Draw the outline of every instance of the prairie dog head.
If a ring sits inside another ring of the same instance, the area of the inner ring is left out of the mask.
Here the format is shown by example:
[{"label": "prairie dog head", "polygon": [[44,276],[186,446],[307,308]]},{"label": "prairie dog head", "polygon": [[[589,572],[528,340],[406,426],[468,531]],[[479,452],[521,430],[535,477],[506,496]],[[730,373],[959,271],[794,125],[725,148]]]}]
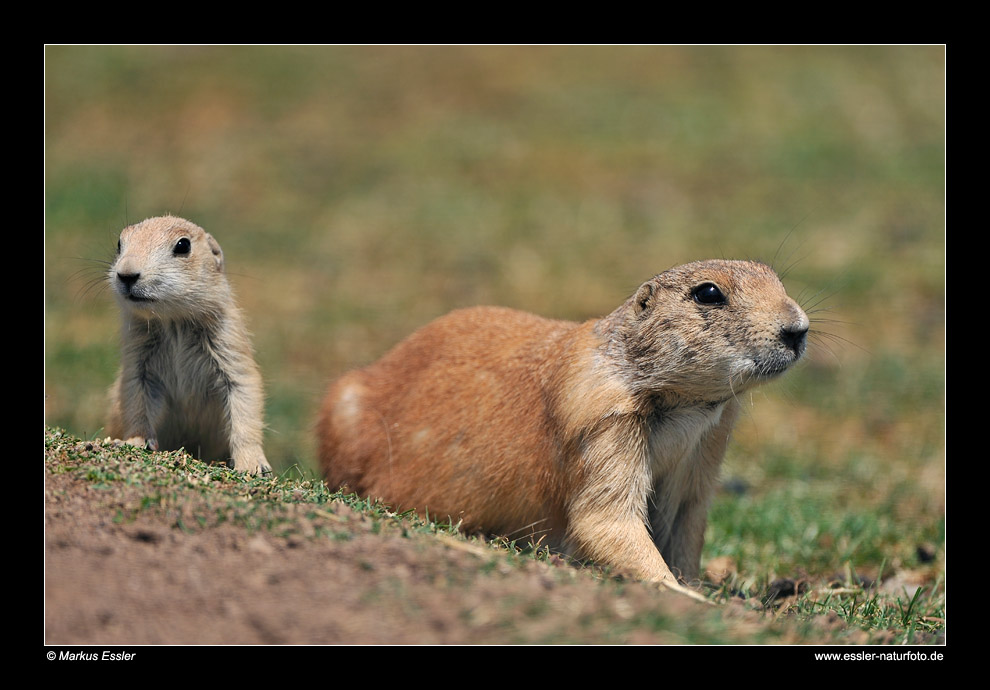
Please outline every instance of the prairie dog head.
[{"label": "prairie dog head", "polygon": [[623,366],[635,388],[682,402],[720,402],[784,372],[804,354],[809,321],[803,310],[789,297],[774,270],[759,262],[711,260],[691,263],[668,270],[645,282],[629,300],[603,321],[616,331],[608,335],[612,345],[618,340],[624,356]]},{"label": "prairie dog head", "polygon": [[214,238],[197,225],[177,217],[163,216],[149,219],[123,229],[119,238],[117,254],[109,272],[109,279],[118,301],[125,312],[141,318],[167,320],[195,318],[221,312],[229,302],[229,289],[224,272],[224,261],[221,248]]}]

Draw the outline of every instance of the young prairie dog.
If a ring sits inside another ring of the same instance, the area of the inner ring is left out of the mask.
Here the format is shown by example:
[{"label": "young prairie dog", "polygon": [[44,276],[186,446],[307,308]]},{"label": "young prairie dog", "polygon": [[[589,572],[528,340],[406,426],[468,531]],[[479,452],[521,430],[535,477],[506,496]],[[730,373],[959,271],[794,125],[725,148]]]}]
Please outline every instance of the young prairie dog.
[{"label": "young prairie dog", "polygon": [[474,308],[455,311],[421,328],[374,364],[343,376],[328,389],[317,424],[320,461],[327,482],[396,506],[462,522],[463,528],[519,537],[534,536],[556,550],[618,568],[640,578],[683,590],[676,580],[697,578],[709,504],[743,392],[784,372],[804,354],[809,321],[770,268],[760,262],[712,260],[682,265],[653,277],[615,311],[601,319],[575,324],[502,308]]},{"label": "young prairie dog", "polygon": [[108,276],[122,313],[122,352],[120,373],[111,390],[111,409],[107,432],[113,437],[154,450],[175,450],[181,447],[205,461],[233,462],[234,469],[255,474],[272,471],[263,451],[263,387],[247,333],[224,272],[224,256],[217,241],[197,225],[173,216],[151,218],[121,231],[117,254]]}]

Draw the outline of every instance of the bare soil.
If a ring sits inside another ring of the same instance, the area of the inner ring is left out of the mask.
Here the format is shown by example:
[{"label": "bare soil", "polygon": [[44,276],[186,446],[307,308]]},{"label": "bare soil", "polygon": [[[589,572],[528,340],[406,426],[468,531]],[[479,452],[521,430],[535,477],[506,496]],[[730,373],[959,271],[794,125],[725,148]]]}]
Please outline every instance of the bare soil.
[{"label": "bare soil", "polygon": [[[45,642],[50,645],[223,644],[377,644],[688,643],[711,640],[715,628],[720,642],[791,642],[795,637],[744,602],[720,607],[702,604],[643,583],[618,581],[569,564],[537,561],[450,536],[387,528],[341,503],[326,503],[319,518],[339,530],[331,537],[300,516],[299,529],[282,537],[268,530],[249,530],[230,522],[185,530],[170,511],[138,508],[163,499],[149,496],[148,485],[125,481],[97,482],[85,471],[69,469],[66,454],[46,453],[45,500]],[[84,455],[99,457],[106,449],[87,443]],[[171,495],[171,503],[201,499]],[[822,633],[836,624],[823,618]]]}]

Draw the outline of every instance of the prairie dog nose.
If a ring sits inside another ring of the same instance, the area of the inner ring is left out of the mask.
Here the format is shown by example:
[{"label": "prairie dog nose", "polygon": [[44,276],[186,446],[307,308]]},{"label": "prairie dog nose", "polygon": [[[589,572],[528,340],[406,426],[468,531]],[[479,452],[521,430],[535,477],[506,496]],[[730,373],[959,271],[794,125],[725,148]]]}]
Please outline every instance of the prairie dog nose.
[{"label": "prairie dog nose", "polygon": [[129,290],[137,281],[140,277],[140,273],[124,273],[118,272],[117,275],[118,280]]}]

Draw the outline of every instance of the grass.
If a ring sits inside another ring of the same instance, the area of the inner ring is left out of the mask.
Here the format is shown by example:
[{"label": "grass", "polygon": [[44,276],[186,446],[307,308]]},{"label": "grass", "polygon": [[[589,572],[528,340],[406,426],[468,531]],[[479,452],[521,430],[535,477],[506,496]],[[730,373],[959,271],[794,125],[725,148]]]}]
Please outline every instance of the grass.
[{"label": "grass", "polygon": [[[204,464],[181,451],[156,453],[97,440],[86,442],[58,429],[46,429],[46,468],[51,474],[73,474],[96,490],[114,494],[114,523],[129,523],[148,515],[186,534],[232,525],[250,534],[261,531],[286,540],[349,540],[364,532],[382,538],[386,533],[439,539],[444,546],[466,550],[483,557],[475,576],[461,570],[443,578],[444,588],[469,591],[478,578],[517,571],[522,564],[536,562],[600,582],[601,598],[588,610],[587,626],[596,628],[621,603],[624,584],[598,569],[564,561],[538,545],[517,543],[503,537],[486,542],[460,534],[455,524],[419,518],[414,512],[396,513],[383,504],[336,491],[295,468],[273,477],[251,477],[220,466]],[[707,584],[708,597],[722,607],[689,615],[675,614],[660,608],[623,614],[621,625],[608,624],[595,640],[604,643],[625,640],[637,630],[669,632],[681,643],[715,644],[740,641],[730,603],[758,613],[744,639],[753,642],[785,642],[796,644],[884,642],[902,644],[938,642],[944,635],[944,582],[934,566],[927,569],[928,585],[886,588],[882,571],[868,579],[847,564],[845,570],[830,580],[810,575],[796,582],[767,573],[754,581],[735,573],[717,585]],[[506,626],[517,615],[536,618],[554,615],[544,602],[523,597],[518,602],[502,601]],[[804,564],[829,563],[835,557],[831,546],[812,539],[809,548],[793,557]],[[766,531],[744,529],[740,549],[761,548]],[[543,640],[519,639],[524,642],[568,643],[568,633],[556,632]],[[372,554],[362,566],[374,571]],[[712,522],[723,523],[716,510]],[[557,579],[568,585],[574,578]]]},{"label": "grass", "polygon": [[456,534],[456,526],[419,519],[413,512],[396,514],[380,503],[328,490],[324,483],[297,468],[286,469],[278,477],[252,477],[222,466],[203,463],[182,451],[154,452],[129,446],[114,447],[98,440],[87,442],[72,437],[58,429],[46,430],[46,453],[50,460],[49,471],[55,473],[76,472],[97,489],[107,489],[116,483],[139,488],[142,494],[139,499],[117,511],[114,522],[127,522],[148,511],[166,519],[176,528],[188,532],[231,524],[250,532],[263,530],[281,537],[292,536],[300,531],[300,519],[308,525],[301,531],[308,536],[340,537],[331,528],[342,520],[327,509],[336,503],[365,515],[373,524],[372,531],[377,533],[389,528],[433,534]]},{"label": "grass", "polygon": [[147,47],[53,46],[46,49],[45,422],[86,438],[99,438],[117,359],[117,316],[102,277],[122,225],[168,211],[188,217],[214,233],[224,247],[232,282],[249,321],[268,393],[266,451],[278,471],[311,473],[315,454],[311,431],[316,406],[329,379],[373,360],[425,321],[459,306],[494,303],[561,318],[583,319],[608,312],[649,276],[671,265],[714,256],[773,260],[789,291],[811,311],[813,335],[808,360],[783,380],[754,393],[732,439],[724,474],[730,488],[713,505],[704,559],[732,558],[736,588],[759,600],[780,577],[828,583],[847,570],[889,583],[920,581],[924,594],[835,594],[822,610],[822,586],[811,586],[801,615],[832,611],[843,620],[871,619],[901,642],[939,615],[944,588],[945,424],[944,50],[938,46]]}]

